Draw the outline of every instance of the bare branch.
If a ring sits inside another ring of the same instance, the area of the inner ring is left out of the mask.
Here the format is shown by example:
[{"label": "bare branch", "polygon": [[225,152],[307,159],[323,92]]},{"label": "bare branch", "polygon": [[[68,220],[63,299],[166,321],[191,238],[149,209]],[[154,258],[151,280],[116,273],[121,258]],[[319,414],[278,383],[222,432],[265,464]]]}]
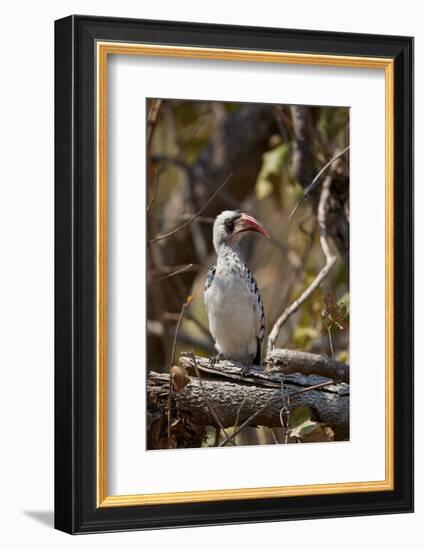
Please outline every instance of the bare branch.
[{"label": "bare branch", "polygon": [[152,196],[147,208],[147,216],[149,217],[151,209],[156,199],[158,190],[158,185],[159,171],[155,169],[155,175],[154,179],[153,186]]},{"label": "bare branch", "polygon": [[167,434],[168,448],[171,448],[172,438],[171,430],[172,424],[172,413],[173,395],[174,391],[173,384],[173,375],[174,374],[170,373],[169,380],[169,390],[167,414]]},{"label": "bare branch", "polygon": [[[241,374],[246,370],[243,364],[235,361],[223,360],[212,364],[209,358],[203,357],[197,357],[198,368],[207,375],[220,377],[242,383],[260,384],[274,387],[279,386],[280,374],[288,375],[299,373],[305,376],[311,376],[315,375],[340,382],[349,383],[349,365],[337,361],[326,356],[297,350],[282,349],[278,348],[269,353],[266,357],[264,363],[265,369],[255,365],[250,366],[246,375]],[[180,362],[189,372],[193,373],[192,359],[183,352],[180,358]]]},{"label": "bare branch", "polygon": [[[214,222],[215,218],[211,217],[203,216],[198,216],[193,222],[206,224],[207,225],[212,225]],[[186,221],[192,217],[192,214],[187,213],[181,215],[176,218],[169,218],[168,216],[168,221],[177,222]],[[159,217],[153,217],[153,219],[162,219]]]},{"label": "bare branch", "polygon": [[267,402],[244,421],[240,427],[234,430],[232,434],[222,441],[219,446],[221,447],[226,445],[233,440],[234,440],[237,435],[246,427],[252,422],[270,405],[274,398],[270,398]]},{"label": "bare branch", "polygon": [[175,356],[176,342],[178,338],[178,336],[180,325],[186,309],[190,304],[192,300],[192,297],[190,297],[183,303],[177,322],[177,324],[175,332],[173,344],[171,358],[171,368],[174,363]]},{"label": "bare branch", "polygon": [[297,202],[289,217],[290,220],[292,218],[298,209],[301,203],[309,197],[311,193],[315,190],[321,177],[324,173],[332,164],[332,163],[338,159],[351,148],[348,146],[338,153],[327,162],[320,170],[306,189],[303,194],[302,198]]},{"label": "bare branch", "polygon": [[187,271],[193,268],[194,264],[190,262],[190,264],[185,265],[178,268],[174,271],[157,279],[156,279],[152,282],[159,282],[169,278]]},{"label": "bare branch", "polygon": [[334,381],[330,380],[331,381],[324,382],[307,387],[292,394],[292,397],[306,392],[316,390],[334,384]]},{"label": "bare branch", "polygon": [[153,104],[148,114],[147,142],[147,147],[149,150],[157,122],[160,109],[162,105],[162,99],[153,100]]},{"label": "bare branch", "polygon": [[246,403],[246,399],[244,399],[241,403],[237,411],[234,427],[234,431],[236,431],[239,425],[239,421],[240,415],[245,404]]},{"label": "bare branch", "polygon": [[178,318],[177,324],[174,337],[171,358],[169,382],[169,395],[168,399],[167,422],[167,428],[168,448],[171,448],[171,432],[172,416],[173,394],[173,380],[172,367],[174,363],[176,345],[180,324],[183,317],[186,309],[192,300],[190,298],[185,302],[183,303],[180,314]]},{"label": "bare branch", "polygon": [[271,373],[275,371],[285,374],[301,373],[306,376],[317,375],[329,378],[339,382],[349,383],[349,366],[324,355],[320,355],[297,350],[279,349],[280,348],[270,351],[265,359],[266,372]]},{"label": "bare branch", "polygon": [[196,213],[188,220],[176,228],[169,232],[159,236],[149,241],[149,244],[153,244],[164,239],[168,238],[189,225],[205,210],[211,201],[215,198],[228,182],[231,178],[233,174],[233,171],[225,180],[216,190]]},{"label": "bare branch", "polygon": [[289,317],[294,314],[319,286],[326,277],[332,268],[336,260],[336,256],[331,253],[327,237],[326,218],[326,206],[330,191],[331,183],[331,176],[327,176],[324,181],[319,204],[317,218],[321,233],[320,240],[321,246],[325,259],[325,264],[312,283],[304,291],[283,313],[275,323],[269,335],[267,349],[269,353],[275,348],[277,339],[281,329]]}]

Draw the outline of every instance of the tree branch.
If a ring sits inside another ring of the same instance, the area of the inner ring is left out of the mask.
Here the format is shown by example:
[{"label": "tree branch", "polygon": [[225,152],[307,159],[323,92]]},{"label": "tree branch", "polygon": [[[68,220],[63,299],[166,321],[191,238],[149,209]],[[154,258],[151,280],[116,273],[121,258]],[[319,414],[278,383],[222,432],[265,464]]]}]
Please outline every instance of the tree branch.
[{"label": "tree branch", "polygon": [[[201,428],[204,434],[206,426],[225,428],[238,425],[237,433],[247,426],[256,426],[281,427],[280,410],[289,400],[291,409],[302,407],[309,407],[317,419],[333,428],[336,440],[347,440],[349,432],[349,385],[330,383],[330,381],[319,376],[284,375],[284,388],[286,396],[284,400],[281,391],[281,377],[277,380],[277,373],[273,373],[269,376],[264,375],[261,381],[258,377],[253,383],[248,380],[231,380],[223,378],[208,378],[204,374],[201,383],[197,377],[190,376],[188,384],[179,392],[174,392],[173,398],[176,406],[177,415],[185,429],[188,424]],[[147,388],[149,399],[149,414],[156,414],[167,403],[169,388],[169,374],[150,372],[148,377]],[[216,416],[219,416],[221,426],[217,423]],[[197,357],[197,361],[201,362],[203,358]],[[208,396],[207,402],[204,395]]]},{"label": "tree branch", "polygon": [[268,353],[272,351],[276,346],[276,342],[282,327],[290,316],[294,314],[319,286],[326,277],[332,268],[336,260],[336,256],[331,253],[327,237],[326,218],[326,210],[327,200],[329,196],[331,184],[331,176],[327,176],[324,181],[319,204],[317,217],[321,235],[320,236],[321,247],[325,258],[325,264],[313,281],[304,291],[289,307],[285,309],[283,313],[276,321],[269,335],[267,347]]},{"label": "tree branch", "polygon": [[284,374],[300,373],[306,376],[313,375],[317,375],[329,378],[339,382],[349,383],[350,377],[349,370],[349,366],[334,359],[326,356],[296,350],[278,349],[274,349],[266,356],[265,363],[267,372],[279,371]]},{"label": "tree branch", "polygon": [[208,396],[208,393],[204,389],[197,363],[195,355],[191,352],[191,357],[196,373],[197,380],[204,398],[205,403],[206,403],[210,413],[212,416],[215,422],[226,438],[228,438],[228,435],[223,425],[214,409],[214,408]]},{"label": "tree branch", "polygon": [[319,182],[321,177],[326,170],[332,165],[332,163],[338,159],[351,148],[348,146],[341,151],[340,151],[329,160],[320,170],[305,190],[300,200],[298,201],[290,214],[289,219],[291,219],[294,215],[302,202],[307,199],[310,195],[316,188]]},{"label": "tree branch", "polygon": [[149,241],[149,244],[153,244],[157,242],[167,238],[173,235],[182,229],[190,225],[197,217],[201,215],[203,211],[207,208],[208,204],[215,198],[232,177],[233,173],[230,173],[225,180],[208,199],[198,211],[189,219],[171,231],[164,234],[158,236]]},{"label": "tree branch", "polygon": [[162,105],[162,99],[157,99],[153,101],[153,103],[148,114],[147,142],[147,147],[149,151],[150,147],[157,121],[160,109]]},{"label": "tree branch", "polygon": [[[280,387],[281,374],[287,375],[296,373],[306,376],[315,376],[328,378],[340,383],[349,383],[349,365],[337,361],[327,356],[295,350],[283,349],[275,349],[266,356],[264,363],[264,368],[254,365],[249,368],[246,376],[241,374],[245,368],[243,364],[235,361],[225,360],[213,363],[208,357],[196,357],[197,366],[205,375],[222,378],[243,383],[249,383],[271,387]],[[195,374],[193,361],[190,354],[182,354],[179,361],[190,374]]]}]

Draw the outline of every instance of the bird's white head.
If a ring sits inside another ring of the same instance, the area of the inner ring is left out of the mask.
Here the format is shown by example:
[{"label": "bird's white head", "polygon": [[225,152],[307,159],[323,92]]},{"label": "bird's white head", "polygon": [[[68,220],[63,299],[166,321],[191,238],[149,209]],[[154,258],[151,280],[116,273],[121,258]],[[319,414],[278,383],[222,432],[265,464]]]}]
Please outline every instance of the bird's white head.
[{"label": "bird's white head", "polygon": [[252,216],[237,210],[232,211],[227,210],[219,214],[215,220],[213,228],[213,241],[214,247],[218,255],[220,249],[224,244],[236,248],[241,237],[248,231],[252,231],[257,232],[269,238],[269,234],[260,222]]}]

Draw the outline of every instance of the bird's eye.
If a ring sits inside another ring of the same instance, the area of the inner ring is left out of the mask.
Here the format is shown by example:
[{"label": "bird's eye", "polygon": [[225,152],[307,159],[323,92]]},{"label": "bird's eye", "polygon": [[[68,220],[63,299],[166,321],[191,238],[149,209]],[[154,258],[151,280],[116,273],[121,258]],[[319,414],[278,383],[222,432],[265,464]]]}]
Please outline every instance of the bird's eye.
[{"label": "bird's eye", "polygon": [[232,233],[234,229],[234,220],[230,219],[226,219],[224,223],[226,231],[229,233]]}]

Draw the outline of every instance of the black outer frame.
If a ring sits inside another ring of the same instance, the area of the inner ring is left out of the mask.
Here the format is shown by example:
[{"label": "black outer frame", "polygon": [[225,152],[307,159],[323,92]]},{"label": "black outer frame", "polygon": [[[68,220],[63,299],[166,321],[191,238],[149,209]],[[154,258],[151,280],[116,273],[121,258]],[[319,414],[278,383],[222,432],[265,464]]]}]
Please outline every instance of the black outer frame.
[{"label": "black outer frame", "polygon": [[[55,22],[55,527],[71,534],[139,529],[240,523],[408,512],[413,511],[413,38],[405,37],[218,25],[81,16],[71,16]],[[395,60],[395,274],[395,491],[164,505],[134,506],[96,509],[96,167],[95,40],[243,49],[391,58]]]}]

